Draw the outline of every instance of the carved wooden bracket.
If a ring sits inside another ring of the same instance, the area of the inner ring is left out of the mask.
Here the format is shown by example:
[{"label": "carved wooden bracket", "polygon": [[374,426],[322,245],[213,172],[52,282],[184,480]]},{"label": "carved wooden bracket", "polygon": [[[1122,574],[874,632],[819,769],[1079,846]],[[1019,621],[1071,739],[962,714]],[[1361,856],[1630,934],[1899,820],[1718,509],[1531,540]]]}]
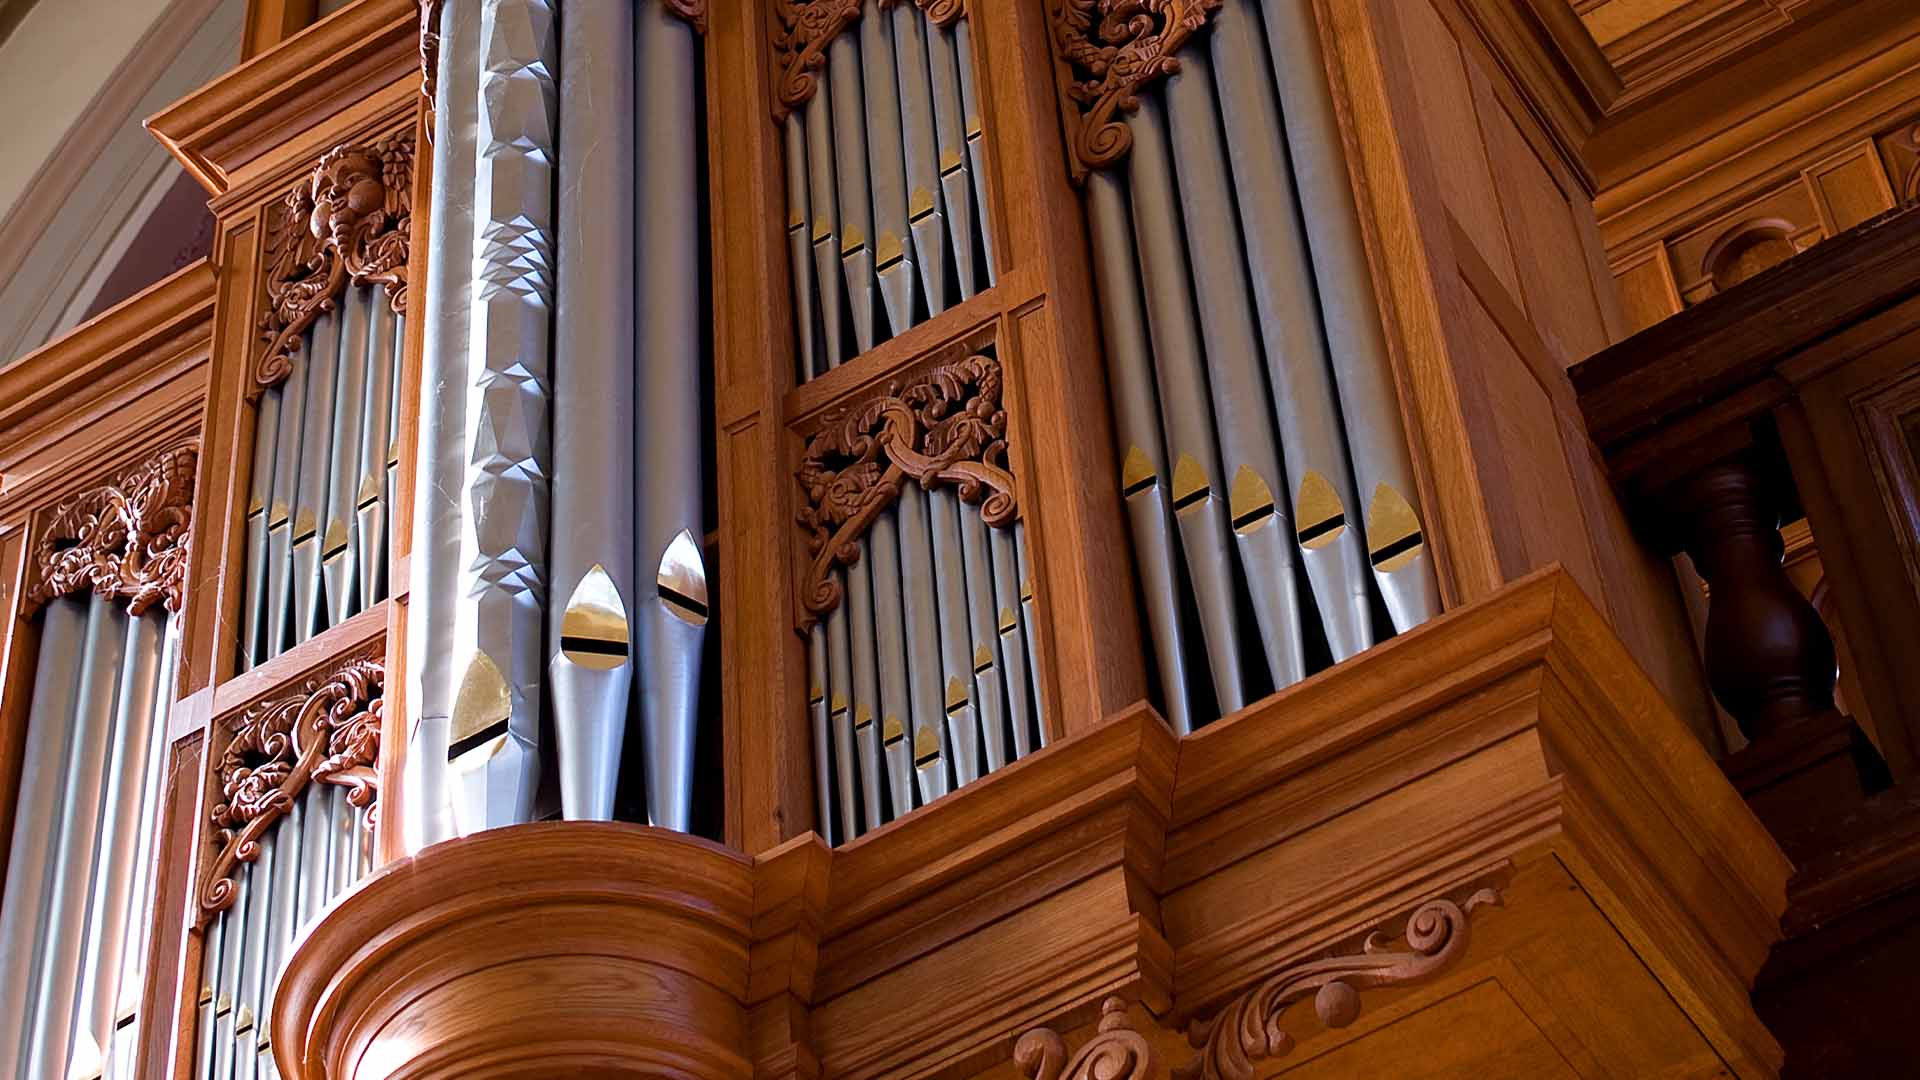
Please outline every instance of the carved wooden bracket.
[{"label": "carved wooden bracket", "polygon": [[[816,89],[817,72],[826,64],[826,47],[861,15],[861,0],[775,0],[774,10],[777,20],[774,41],[778,73],[775,85],[774,117],[783,121],[789,112],[811,99]],[[966,0],[912,0],[935,26],[946,27],[966,15]],[[879,0],[879,7],[884,10],[909,0]]]},{"label": "carved wooden bracket", "polygon": [[38,527],[23,615],[58,597],[89,590],[110,599],[125,599],[136,616],[160,601],[173,613],[183,609],[198,447],[190,444],[171,447],[113,482],[81,492],[56,506]]},{"label": "carved wooden bracket", "polygon": [[411,130],[386,137],[368,145],[342,144],[322,155],[308,176],[277,206],[269,209],[267,224],[267,309],[260,322],[264,348],[255,361],[249,399],[285,379],[292,370],[292,354],[302,333],[325,311],[332,310],[348,285],[386,285],[394,312],[405,311],[415,147]]},{"label": "carved wooden bracket", "polygon": [[1012,525],[1017,513],[1013,479],[1007,468],[1007,418],[1001,399],[1003,372],[997,359],[977,353],[926,368],[907,384],[891,383],[884,393],[832,412],[809,439],[796,475],[805,499],[797,518],[807,531],[810,564],[801,584],[802,632],[839,603],[842,591],[831,572],[858,561],[858,541],[910,478],[928,490],[951,484],[964,501],[979,504],[986,523],[997,528]]},{"label": "carved wooden bracket", "polygon": [[287,694],[261,702],[220,723],[231,735],[215,768],[220,800],[209,817],[218,851],[199,893],[198,926],[234,903],[236,888],[233,877],[240,864],[253,862],[260,854],[259,839],[286,813],[310,782],[344,787],[351,806],[373,809],[366,818],[370,828],[377,815],[377,763],[380,753],[384,687],[384,642],[376,642],[340,660]]},{"label": "carved wooden bracket", "polygon": [[1159,1073],[1159,1063],[1151,1045],[1144,1036],[1134,1029],[1126,1013],[1126,1002],[1110,995],[1103,1003],[1097,1034],[1068,1062],[1064,1040],[1051,1028],[1038,1028],[1025,1033],[1015,1045],[1014,1059],[1029,1080],[1149,1080]]},{"label": "carved wooden bracket", "polygon": [[1222,0],[1049,0],[1049,22],[1057,60],[1056,73],[1074,181],[1082,181],[1088,173],[1119,161],[1131,149],[1132,137],[1122,115],[1138,109],[1138,93],[1156,80],[1179,71],[1178,51],[1207,21]]}]

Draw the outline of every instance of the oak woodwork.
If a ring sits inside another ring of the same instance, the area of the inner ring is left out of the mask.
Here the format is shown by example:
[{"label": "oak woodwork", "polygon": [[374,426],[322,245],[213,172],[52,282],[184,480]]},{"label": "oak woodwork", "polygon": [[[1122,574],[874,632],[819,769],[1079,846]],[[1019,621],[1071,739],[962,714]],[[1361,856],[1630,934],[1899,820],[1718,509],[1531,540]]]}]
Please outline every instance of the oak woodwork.
[{"label": "oak woodwork", "polygon": [[71,496],[45,512],[32,528],[37,537],[30,556],[28,585],[19,614],[28,618],[49,600],[83,591],[128,604],[129,613],[137,616],[159,602],[171,613],[183,609],[197,452],[192,444],[171,447],[104,484]]},{"label": "oak woodwork", "polygon": [[1157,81],[1180,70],[1178,54],[1186,42],[1205,27],[1210,14],[1219,8],[1221,0],[1176,0],[1153,7],[1117,4],[1110,0],[1051,0],[1048,6],[1050,28],[1056,50],[1061,114],[1066,130],[1072,171],[1077,182],[1090,172],[1120,162],[1132,145],[1132,135],[1124,119],[1138,108],[1138,95]]}]

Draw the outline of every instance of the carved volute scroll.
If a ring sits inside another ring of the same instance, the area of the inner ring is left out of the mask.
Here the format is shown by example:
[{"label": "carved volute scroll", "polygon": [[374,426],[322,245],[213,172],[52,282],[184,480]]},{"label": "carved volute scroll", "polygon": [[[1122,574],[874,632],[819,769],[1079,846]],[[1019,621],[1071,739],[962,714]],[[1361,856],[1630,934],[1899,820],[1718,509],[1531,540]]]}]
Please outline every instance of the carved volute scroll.
[{"label": "carved volute scroll", "polygon": [[[774,118],[783,120],[788,113],[813,97],[819,70],[825,65],[827,46],[861,16],[861,0],[775,0],[774,46],[778,70],[774,91]],[[910,0],[919,6],[933,24],[944,28],[966,15],[966,0]],[[886,9],[909,0],[880,0],[879,7]],[[672,2],[701,3],[705,0],[668,0]]]},{"label": "carved volute scroll", "polygon": [[219,799],[209,818],[219,852],[200,888],[197,916],[200,924],[233,904],[236,890],[233,875],[241,863],[254,862],[260,855],[259,839],[281,818],[311,782],[345,787],[349,805],[369,809],[368,826],[375,821],[384,688],[384,642],[374,642],[305,681],[296,691],[258,703],[218,724],[230,738],[214,769]]},{"label": "carved volute scroll", "polygon": [[311,173],[279,205],[269,208],[266,233],[266,311],[259,324],[264,345],[254,364],[250,398],[282,381],[291,371],[292,354],[301,335],[323,311],[332,310],[348,285],[385,285],[395,312],[405,311],[415,147],[411,130],[367,144],[341,144],[320,157]]},{"label": "carved volute scroll", "polygon": [[1149,1041],[1133,1028],[1126,1012],[1126,1003],[1118,997],[1108,997],[1103,1003],[1097,1034],[1069,1061],[1067,1057],[1064,1040],[1051,1028],[1037,1028],[1024,1034],[1015,1045],[1014,1059],[1029,1080],[1148,1080],[1160,1074],[1158,1060]]},{"label": "carved volute scroll", "polygon": [[1133,139],[1123,117],[1138,108],[1138,93],[1157,80],[1180,70],[1177,53],[1219,7],[1222,0],[1048,0],[1051,32],[1058,61],[1057,77],[1072,169],[1076,183],[1092,171],[1114,164],[1129,151]]},{"label": "carved volute scroll", "polygon": [[23,614],[30,614],[49,600],[88,590],[113,600],[125,599],[135,616],[161,601],[171,613],[182,611],[198,448],[190,444],[171,447],[110,483],[81,492],[57,505],[38,526]]},{"label": "carved volute scroll", "polygon": [[1001,401],[1003,371],[997,359],[977,353],[927,367],[905,384],[893,383],[884,392],[833,411],[809,439],[796,475],[804,497],[798,519],[807,533],[808,570],[801,582],[802,632],[839,603],[841,591],[831,572],[857,562],[860,540],[879,513],[897,498],[905,481],[912,480],[929,490],[950,484],[964,502],[977,503],[988,526],[1010,527],[1018,513],[1012,475],[1007,470],[1007,416]]},{"label": "carved volute scroll", "polygon": [[427,108],[430,113],[434,103],[440,41],[439,22],[444,0],[419,0],[420,26],[419,50],[422,68],[422,94]]},{"label": "carved volute scroll", "polygon": [[1405,949],[1390,950],[1384,933],[1369,934],[1359,954],[1335,956],[1282,969],[1238,997],[1212,1019],[1193,1023],[1188,1040],[1202,1052],[1192,1061],[1174,1070],[1176,1080],[1253,1080],[1257,1063],[1282,1057],[1293,1049],[1294,1042],[1278,1023],[1289,1004],[1312,993],[1318,1018],[1329,1028],[1345,1028],[1359,1017],[1361,989],[1411,982],[1437,972],[1466,952],[1470,915],[1477,907],[1500,904],[1497,891],[1482,887],[1461,903],[1445,898],[1432,899],[1415,910],[1405,926]]}]

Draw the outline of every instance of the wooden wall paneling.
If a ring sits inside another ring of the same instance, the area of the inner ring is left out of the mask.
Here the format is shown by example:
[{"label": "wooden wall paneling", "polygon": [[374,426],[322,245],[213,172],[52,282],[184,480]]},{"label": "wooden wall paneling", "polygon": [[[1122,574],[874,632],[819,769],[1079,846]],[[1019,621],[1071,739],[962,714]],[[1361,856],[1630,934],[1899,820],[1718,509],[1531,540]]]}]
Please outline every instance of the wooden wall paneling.
[{"label": "wooden wall paneling", "polygon": [[716,422],[720,542],[718,574],[722,632],[722,705],[727,787],[726,840],[749,854],[766,850],[814,827],[810,738],[804,713],[804,646],[792,629],[794,498],[782,405],[795,373],[789,282],[784,247],[785,200],[780,138],[772,117],[772,5],[765,0],[712,5],[707,35],[707,49]]},{"label": "wooden wall paneling", "polygon": [[1821,221],[1831,237],[1894,207],[1897,200],[1873,138],[1866,138],[1806,167],[1802,172],[1815,202],[1821,212]]},{"label": "wooden wall paneling", "polygon": [[1683,306],[1666,245],[1662,242],[1656,242],[1623,257],[1613,264],[1612,270],[1628,334],[1634,333],[1682,310]]},{"label": "wooden wall paneling", "polygon": [[308,26],[315,20],[317,9],[316,0],[248,0],[241,58],[245,60],[264,52]]}]

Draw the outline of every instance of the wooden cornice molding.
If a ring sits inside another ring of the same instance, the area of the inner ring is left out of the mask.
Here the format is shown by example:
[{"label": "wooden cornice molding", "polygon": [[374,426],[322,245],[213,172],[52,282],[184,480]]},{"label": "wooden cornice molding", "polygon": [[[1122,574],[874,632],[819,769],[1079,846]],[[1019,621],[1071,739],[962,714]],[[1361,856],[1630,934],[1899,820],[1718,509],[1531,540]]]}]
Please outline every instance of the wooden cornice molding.
[{"label": "wooden cornice molding", "polygon": [[1585,155],[1584,148],[1624,90],[1622,82],[1567,0],[1458,0],[1480,38],[1514,80],[1555,143],[1561,157],[1591,193],[1598,181]]},{"label": "wooden cornice molding", "polygon": [[138,616],[157,602],[175,614],[183,610],[195,479],[198,460],[197,444],[172,446],[108,483],[83,491],[44,511],[33,527],[34,541],[21,613],[24,618],[52,599],[85,591],[128,604],[131,613]]},{"label": "wooden cornice molding", "polygon": [[420,19],[415,0],[361,0],[256,57],[147,121],[148,128],[204,187],[216,197],[229,192],[239,174],[272,151],[290,147],[298,154],[302,136],[343,112],[366,109],[376,95],[408,80],[418,69]]},{"label": "wooden cornice molding", "polygon": [[262,350],[255,356],[249,398],[283,381],[292,371],[292,356],[305,330],[325,311],[333,310],[348,286],[382,285],[393,310],[403,314],[406,306],[415,150],[413,130],[406,130],[367,144],[341,144],[322,155],[307,178],[267,213],[266,311],[261,318]]},{"label": "wooden cornice molding", "polygon": [[833,573],[859,561],[859,541],[882,511],[897,499],[905,483],[914,482],[926,489],[952,487],[963,501],[977,506],[989,527],[1010,527],[1017,516],[1016,489],[1008,465],[1007,415],[1002,399],[1004,376],[999,360],[981,352],[941,357],[880,392],[861,395],[824,416],[808,439],[795,475],[803,495],[798,520],[805,531],[808,568],[800,583],[800,629],[802,633],[839,604],[842,590]]},{"label": "wooden cornice molding", "polygon": [[345,787],[349,805],[370,809],[369,826],[375,821],[385,679],[385,642],[380,640],[344,656],[296,689],[215,721],[216,745],[225,740],[211,766],[218,802],[208,816],[215,854],[197,891],[196,926],[230,907],[238,896],[233,876],[241,865],[259,859],[261,837],[291,809],[310,783]]},{"label": "wooden cornice molding", "polygon": [[1055,57],[1056,82],[1067,139],[1070,170],[1077,183],[1092,171],[1118,163],[1132,146],[1132,137],[1123,117],[1138,107],[1138,93],[1180,69],[1178,53],[1220,7],[1221,0],[1172,0],[1148,6],[1123,0],[1048,0],[1048,16]]}]

